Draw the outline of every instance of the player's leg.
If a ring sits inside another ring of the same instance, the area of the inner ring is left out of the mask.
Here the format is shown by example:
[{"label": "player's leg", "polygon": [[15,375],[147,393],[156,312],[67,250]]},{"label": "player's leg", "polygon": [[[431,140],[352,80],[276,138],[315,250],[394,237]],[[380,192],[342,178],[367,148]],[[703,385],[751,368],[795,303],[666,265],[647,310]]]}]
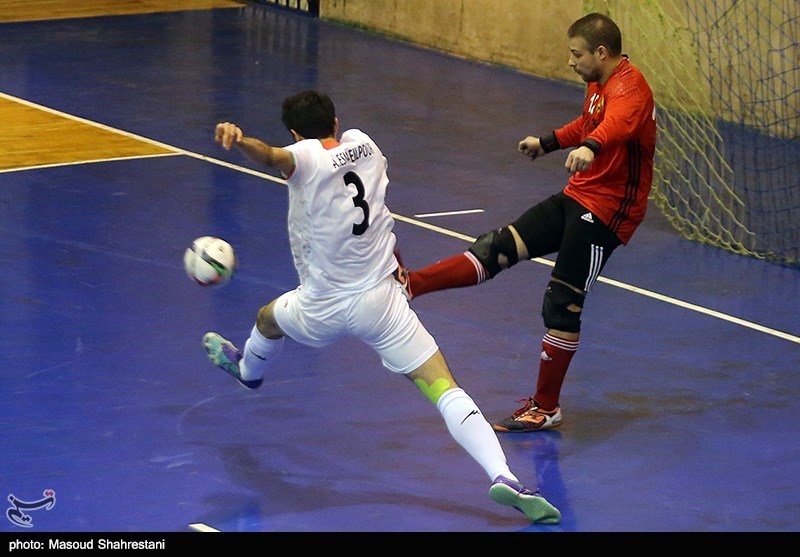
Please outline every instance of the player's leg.
[{"label": "player's leg", "polygon": [[[398,279],[404,286],[408,299],[439,290],[465,287],[480,284],[492,278],[502,271],[523,260],[554,252],[558,249],[560,234],[538,235],[537,254],[532,252],[517,232],[516,223],[484,233],[464,252],[420,269],[406,269],[397,253],[399,264]],[[549,213],[542,208],[552,203],[549,199],[529,209],[517,221],[539,221],[543,218],[547,219]],[[546,232],[552,229],[544,220],[542,229]]]},{"label": "player's leg", "polygon": [[573,356],[578,349],[585,298],[600,275],[611,255],[621,242],[617,236],[596,217],[590,222],[583,218],[587,213],[585,208],[573,200],[566,199],[569,226],[566,227],[561,250],[544,296],[542,315],[546,330],[542,346],[542,354],[536,392],[533,398],[542,410],[558,410],[562,385]]},{"label": "player's leg", "polygon": [[[245,343],[240,369],[243,380],[261,380],[271,363],[270,360],[282,350],[285,335],[282,329],[278,326],[275,316],[275,308],[277,304],[281,297],[260,308],[257,316],[256,323],[252,329],[250,336]],[[292,297],[295,293],[285,294],[286,298]]]},{"label": "player's leg", "polygon": [[241,384],[249,389],[256,389],[262,384],[264,374],[270,363],[271,358],[279,352],[283,345],[285,335],[276,322],[274,316],[276,299],[259,309],[256,321],[244,346],[244,352],[240,351],[231,341],[214,332],[207,332],[203,338],[203,343],[210,360],[231,375]]},{"label": "player's leg", "polygon": [[494,424],[495,430],[506,432],[526,432],[557,427],[561,422],[560,394],[567,371],[579,345],[582,312],[586,295],[604,267],[614,249],[620,245],[619,239],[597,218],[590,222],[582,218],[588,211],[569,197],[563,195],[562,200],[566,218],[562,242],[552,275],[543,298],[542,317],[547,331],[542,340],[536,391],[523,406],[509,417]]},{"label": "player's leg", "polygon": [[351,331],[378,352],[385,367],[394,372],[404,374],[436,405],[443,417],[452,436],[481,465],[492,480],[501,474],[511,477],[504,454],[491,427],[470,397],[456,383],[435,340],[421,322],[393,281],[387,280],[358,297],[358,303],[350,312],[352,316]]},{"label": "player's leg", "polygon": [[516,508],[525,514],[531,522],[554,524],[560,521],[561,513],[537,491],[526,488],[510,470],[504,453],[495,433],[472,398],[456,383],[441,352],[437,350],[435,354],[420,366],[406,375],[439,410],[452,437],[485,471],[492,481],[489,493],[495,502]]},{"label": "player's leg", "polygon": [[285,336],[304,344],[315,347],[321,347],[331,343],[346,334],[342,317],[346,313],[341,310],[344,301],[327,299],[319,300],[306,296],[301,297],[297,288],[280,296],[259,310],[256,322],[246,343],[244,353],[240,351],[229,341],[214,333],[207,334],[204,338],[209,357],[248,388],[255,388],[260,385],[264,375],[283,346]]},{"label": "player's leg", "polygon": [[498,502],[519,508],[533,521],[552,523],[560,521],[560,513],[542,497],[521,485],[508,466],[505,455],[494,432],[475,402],[456,382],[436,342],[410,307],[397,285],[390,279],[360,297],[358,305],[351,313],[353,321],[350,325],[351,331],[377,351],[386,367],[409,378],[438,409],[452,437],[482,468],[494,483],[489,494]]},{"label": "player's leg", "polygon": [[536,391],[528,400],[524,401],[524,405],[510,416],[493,424],[494,430],[504,432],[521,433],[558,427],[562,421],[562,416],[559,400],[561,389],[567,370],[579,344],[580,314],[583,305],[584,293],[576,291],[571,286],[551,279],[544,297],[542,314],[547,330],[542,340]]},{"label": "player's leg", "polygon": [[483,234],[464,252],[417,270],[408,269],[404,267],[398,253],[400,281],[404,277],[408,299],[434,291],[471,286],[480,284],[494,277],[502,270],[514,265],[519,261],[519,257],[514,234],[507,226]]},{"label": "player's leg", "polygon": [[475,402],[455,381],[441,352],[437,350],[433,355],[421,365],[406,375],[437,408],[442,416],[451,435],[484,469],[489,478],[493,480],[502,475],[516,480],[508,467],[504,453],[494,432]]},{"label": "player's leg", "polygon": [[538,417],[544,425],[559,425],[561,416],[559,402],[562,385],[571,361],[579,346],[581,319],[586,293],[571,284],[552,277],[544,295],[542,314],[546,330],[542,340],[542,350],[540,356],[536,392],[532,398],[535,405],[542,415]]}]

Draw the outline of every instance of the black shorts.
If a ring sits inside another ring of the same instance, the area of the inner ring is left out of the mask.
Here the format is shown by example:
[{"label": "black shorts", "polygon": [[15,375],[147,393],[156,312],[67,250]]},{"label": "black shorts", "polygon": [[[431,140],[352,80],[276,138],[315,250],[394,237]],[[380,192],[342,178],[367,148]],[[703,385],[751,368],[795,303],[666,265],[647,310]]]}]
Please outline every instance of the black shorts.
[{"label": "black shorts", "polygon": [[558,253],[552,276],[587,293],[600,274],[611,254],[621,243],[620,239],[596,216],[576,201],[560,191],[528,209],[512,224],[527,247],[530,259],[554,253]]}]

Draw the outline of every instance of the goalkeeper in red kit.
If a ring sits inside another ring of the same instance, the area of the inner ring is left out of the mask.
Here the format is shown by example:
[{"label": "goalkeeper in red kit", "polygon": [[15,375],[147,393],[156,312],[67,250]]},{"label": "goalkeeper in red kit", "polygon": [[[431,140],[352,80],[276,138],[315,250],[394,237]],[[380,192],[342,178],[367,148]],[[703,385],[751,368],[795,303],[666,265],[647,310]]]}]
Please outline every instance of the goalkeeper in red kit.
[{"label": "goalkeeper in red kit", "polygon": [[396,278],[405,286],[408,299],[434,291],[480,284],[520,261],[557,253],[555,264],[544,294],[542,313],[545,329],[535,392],[510,416],[492,425],[499,432],[528,432],[553,428],[561,424],[560,394],[569,365],[579,345],[582,311],[585,299],[615,249],[628,242],[645,216],[652,181],[656,134],[656,124],[653,94],[644,76],[622,52],[621,32],[613,20],[599,13],[591,13],[575,21],[568,29],[569,65],[588,84],[582,114],[576,119],[546,135],[525,137],[517,147],[522,154],[534,159],[556,150],[570,149],[564,164],[570,176],[564,189],[531,207],[511,224],[483,234],[463,253],[417,270],[399,267]]}]

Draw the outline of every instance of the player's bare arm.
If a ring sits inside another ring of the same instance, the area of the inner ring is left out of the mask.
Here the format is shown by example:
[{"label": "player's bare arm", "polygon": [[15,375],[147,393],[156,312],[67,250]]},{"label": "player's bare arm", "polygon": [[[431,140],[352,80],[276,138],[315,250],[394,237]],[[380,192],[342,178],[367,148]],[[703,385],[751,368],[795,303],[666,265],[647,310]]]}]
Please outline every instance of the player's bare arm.
[{"label": "player's bare arm", "polygon": [[218,124],[215,129],[215,141],[226,150],[236,147],[245,157],[254,162],[265,166],[275,168],[285,175],[289,175],[294,168],[294,160],[291,152],[285,149],[271,146],[258,139],[245,136],[241,129],[234,124],[227,122]]}]

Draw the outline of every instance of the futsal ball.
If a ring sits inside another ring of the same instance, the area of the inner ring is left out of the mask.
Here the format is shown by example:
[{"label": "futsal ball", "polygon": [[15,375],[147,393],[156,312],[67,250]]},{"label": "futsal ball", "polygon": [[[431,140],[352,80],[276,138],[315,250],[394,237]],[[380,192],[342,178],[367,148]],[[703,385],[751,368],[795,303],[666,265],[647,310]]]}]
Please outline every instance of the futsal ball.
[{"label": "futsal ball", "polygon": [[230,281],[237,266],[237,260],[232,246],[226,241],[218,237],[210,236],[204,236],[195,239],[184,254],[184,267],[188,276],[198,284],[205,287],[221,287]]}]

